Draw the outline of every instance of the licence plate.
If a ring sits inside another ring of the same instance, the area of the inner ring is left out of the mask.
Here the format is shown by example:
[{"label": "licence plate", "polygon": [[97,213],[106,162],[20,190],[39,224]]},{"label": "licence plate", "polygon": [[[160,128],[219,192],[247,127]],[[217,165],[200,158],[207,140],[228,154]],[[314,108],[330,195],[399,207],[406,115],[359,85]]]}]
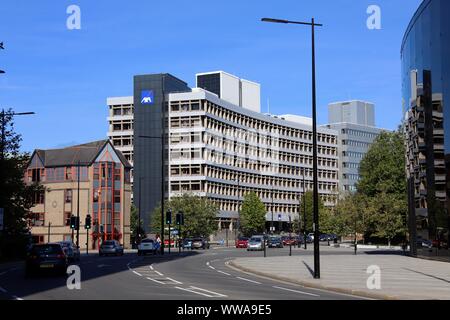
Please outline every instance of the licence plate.
[{"label": "licence plate", "polygon": [[52,264],[44,264],[40,265],[40,268],[52,268],[55,266]]}]

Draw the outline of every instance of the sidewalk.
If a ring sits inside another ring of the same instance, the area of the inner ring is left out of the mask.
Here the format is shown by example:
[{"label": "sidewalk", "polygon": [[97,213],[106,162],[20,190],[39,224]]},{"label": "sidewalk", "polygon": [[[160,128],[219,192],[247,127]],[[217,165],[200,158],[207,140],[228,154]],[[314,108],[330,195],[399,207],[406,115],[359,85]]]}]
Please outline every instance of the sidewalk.
[{"label": "sidewalk", "polygon": [[[323,255],[320,260],[321,270],[321,280],[313,280],[312,271],[314,267],[313,256],[238,258],[230,262],[230,266],[248,272],[309,287],[347,293],[378,299],[399,299],[403,300],[416,299],[431,299],[450,300],[450,264],[443,262],[419,259],[399,255],[383,254],[367,254],[361,253],[356,256],[349,253],[348,255]],[[381,268],[381,288],[372,290],[367,288],[367,281],[371,274],[367,273],[367,268],[374,265]]]}]

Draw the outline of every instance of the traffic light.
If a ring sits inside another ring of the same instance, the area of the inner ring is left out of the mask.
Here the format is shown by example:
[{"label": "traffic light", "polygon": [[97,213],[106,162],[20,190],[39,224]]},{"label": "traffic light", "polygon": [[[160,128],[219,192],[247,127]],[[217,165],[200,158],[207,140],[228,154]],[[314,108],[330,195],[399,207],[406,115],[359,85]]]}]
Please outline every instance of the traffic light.
[{"label": "traffic light", "polygon": [[79,218],[76,216],[71,216],[70,223],[70,228],[73,229],[78,230],[79,228]]},{"label": "traffic light", "polygon": [[184,225],[184,214],[180,212],[181,213],[177,213],[176,216],[176,223],[179,227],[179,225]]},{"label": "traffic light", "polygon": [[168,211],[167,209],[166,218],[166,224],[171,225],[172,223],[172,212],[170,208]]},{"label": "traffic light", "polygon": [[71,229],[75,229],[76,225],[76,218],[75,216],[71,216],[70,221],[70,227]]},{"label": "traffic light", "polygon": [[91,215],[88,214],[86,217],[85,222],[85,229],[87,230],[91,229]]}]

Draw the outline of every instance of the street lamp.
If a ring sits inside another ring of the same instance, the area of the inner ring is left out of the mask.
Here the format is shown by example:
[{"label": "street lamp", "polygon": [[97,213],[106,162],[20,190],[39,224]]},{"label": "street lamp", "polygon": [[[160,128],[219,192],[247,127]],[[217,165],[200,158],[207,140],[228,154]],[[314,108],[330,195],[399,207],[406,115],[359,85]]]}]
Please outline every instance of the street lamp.
[{"label": "street lamp", "polygon": [[310,22],[291,21],[280,19],[264,18],[260,21],[274,23],[291,24],[306,25],[311,26],[312,38],[312,107],[313,129],[313,182],[314,186],[313,193],[313,220],[314,242],[314,279],[320,279],[320,267],[319,244],[319,224],[318,201],[319,203],[318,194],[318,179],[317,156],[317,131],[316,108],[316,90],[315,67],[315,26],[322,27],[322,24],[316,24],[313,17]]},{"label": "street lamp", "polygon": [[239,178],[236,178],[237,188],[238,206],[237,204],[238,216],[236,223],[235,230],[235,242],[237,239],[237,232],[240,230],[238,230],[240,227],[240,189],[239,191],[240,186],[240,182]]}]

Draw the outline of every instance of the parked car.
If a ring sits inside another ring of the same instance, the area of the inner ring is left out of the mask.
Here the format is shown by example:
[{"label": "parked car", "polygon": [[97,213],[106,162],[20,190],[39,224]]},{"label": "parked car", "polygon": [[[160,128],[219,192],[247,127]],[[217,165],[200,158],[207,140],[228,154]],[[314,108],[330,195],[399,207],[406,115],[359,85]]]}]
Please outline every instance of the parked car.
[{"label": "parked car", "polygon": [[25,271],[26,276],[31,276],[40,272],[51,271],[55,272],[62,275],[65,274],[68,266],[68,259],[60,243],[49,243],[47,244],[37,244],[32,246],[29,253],[26,258],[26,262]]},{"label": "parked car", "polygon": [[100,256],[109,255],[123,255],[124,253],[124,249],[122,245],[116,240],[105,240],[100,246],[99,250],[99,254]]},{"label": "parked car", "polygon": [[311,241],[312,243],[314,240],[314,233],[309,233],[307,236]]},{"label": "parked car", "polygon": [[80,259],[80,252],[79,247],[76,246],[73,242],[69,241],[60,241],[62,242],[58,242],[62,247],[67,257],[69,262],[73,262],[81,260]]},{"label": "parked car", "polygon": [[424,239],[418,239],[417,242],[417,247],[420,248],[426,248],[430,249],[434,246],[433,245],[432,241]]},{"label": "parked car", "polygon": [[321,234],[319,237],[319,241],[324,242],[324,241],[328,241],[329,237],[328,234]]},{"label": "parked car", "polygon": [[143,239],[139,245],[138,246],[138,254],[139,256],[151,253],[155,255],[157,252],[157,247],[155,243],[155,240],[147,238],[148,239]]},{"label": "parked car", "polygon": [[210,247],[209,241],[205,238],[194,238],[192,241],[191,249],[201,249],[206,250],[204,249],[209,249]]},{"label": "parked car", "polygon": [[183,249],[192,249],[192,247],[193,239],[191,238],[184,238],[183,241],[183,246],[182,244]]},{"label": "parked car", "polygon": [[247,248],[249,240],[249,238],[245,237],[239,237],[235,242],[236,249],[237,248]]},{"label": "parked car", "polygon": [[298,239],[295,237],[285,237],[285,239],[283,241],[283,245],[288,246],[294,246],[298,244]]},{"label": "parked car", "polygon": [[251,237],[248,243],[247,250],[248,251],[255,251],[253,250],[259,251],[264,250],[264,237],[260,236],[254,236],[252,237]]},{"label": "parked car", "polygon": [[283,248],[283,242],[281,237],[279,236],[270,236],[268,239],[268,247],[271,248]]}]

